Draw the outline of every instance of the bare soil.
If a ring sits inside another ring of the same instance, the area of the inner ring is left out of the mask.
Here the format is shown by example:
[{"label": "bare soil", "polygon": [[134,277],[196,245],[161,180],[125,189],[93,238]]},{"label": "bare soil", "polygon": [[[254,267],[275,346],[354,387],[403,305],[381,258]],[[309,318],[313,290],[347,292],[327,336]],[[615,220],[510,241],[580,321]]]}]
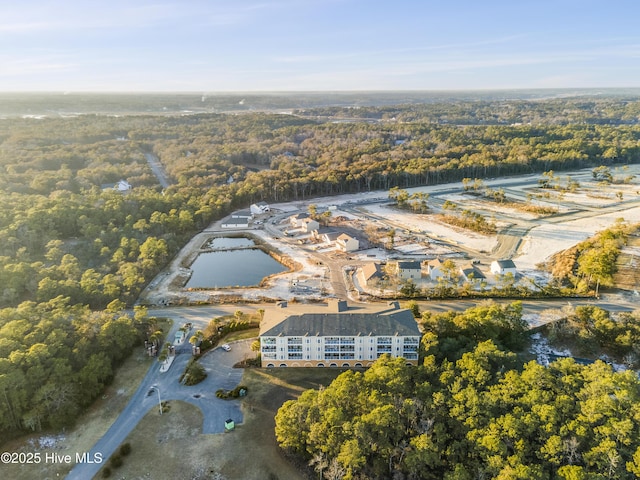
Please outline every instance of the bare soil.
[{"label": "bare soil", "polygon": [[637,290],[640,283],[640,254],[640,236],[631,236],[626,247],[622,251],[617,260],[617,272],[614,276],[614,285],[618,288],[632,291]]}]

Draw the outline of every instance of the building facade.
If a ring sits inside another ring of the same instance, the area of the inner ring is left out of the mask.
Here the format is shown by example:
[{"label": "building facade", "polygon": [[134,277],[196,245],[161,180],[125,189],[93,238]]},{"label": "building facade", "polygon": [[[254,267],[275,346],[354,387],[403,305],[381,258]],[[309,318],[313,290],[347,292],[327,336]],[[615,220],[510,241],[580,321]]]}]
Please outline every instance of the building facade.
[{"label": "building facade", "polygon": [[422,275],[422,269],[420,261],[397,261],[397,273],[398,277],[402,280],[417,280],[421,279]]},{"label": "building facade", "polygon": [[359,250],[359,241],[347,234],[343,233],[337,237],[336,242],[336,247],[340,250],[344,252],[351,252]]},{"label": "building facade", "polygon": [[367,367],[384,354],[404,358],[408,364],[417,365],[419,344],[421,336],[411,310],[401,309],[395,301],[385,307],[373,306],[348,307],[346,301],[330,301],[328,306],[316,305],[288,305],[284,302],[266,312],[260,330],[261,357],[262,367]]},{"label": "building facade", "polygon": [[493,274],[498,275],[504,275],[510,273],[515,276],[517,274],[517,270],[516,266],[512,260],[498,260],[492,262],[490,266],[490,270]]}]

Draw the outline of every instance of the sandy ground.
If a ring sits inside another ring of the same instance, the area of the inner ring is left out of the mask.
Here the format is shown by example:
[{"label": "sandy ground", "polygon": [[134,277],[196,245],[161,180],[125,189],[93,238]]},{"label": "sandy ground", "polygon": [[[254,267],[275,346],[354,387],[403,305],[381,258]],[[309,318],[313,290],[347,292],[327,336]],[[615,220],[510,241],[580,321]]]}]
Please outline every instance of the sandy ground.
[{"label": "sandy ground", "polygon": [[[333,217],[342,217],[360,227],[371,222],[382,228],[395,228],[398,232],[395,248],[391,253],[377,249],[359,251],[348,256],[356,263],[405,258],[434,258],[438,256],[451,256],[464,251],[467,257],[479,255],[489,259],[494,251],[498,255],[510,255],[523,275],[539,278],[545,277],[536,267],[557,252],[569,248],[613,224],[621,217],[628,222],[640,222],[640,181],[636,178],[632,184],[603,186],[593,181],[590,169],[559,174],[560,184],[570,177],[582,185],[577,192],[560,195],[557,191],[537,189],[538,175],[484,181],[490,188],[504,188],[508,197],[523,201],[529,195],[549,194],[549,198],[537,199],[532,202],[557,207],[560,214],[566,214],[566,221],[550,219],[549,224],[542,218],[475,197],[462,195],[462,183],[457,183],[408,189],[408,193],[423,192],[431,194],[432,214],[418,214],[398,210],[385,203],[369,203],[373,201],[385,202],[389,192],[371,192],[270,205],[273,211],[283,222],[270,229],[288,230],[284,220],[289,213],[305,211],[313,204],[320,210],[327,208],[332,210]],[[252,288],[187,291],[181,287],[189,274],[189,266],[209,236],[230,233],[217,222],[189,242],[176,257],[169,268],[155,279],[143,295],[144,302],[154,306],[169,303],[210,303],[240,300],[257,302],[265,299],[322,298],[333,293],[328,266],[320,265],[309,244],[302,245],[296,241],[305,241],[304,235],[298,234],[295,239],[276,238],[263,227],[234,231],[257,236],[297,263],[295,271],[273,276],[261,288]],[[522,237],[490,235],[483,235],[439,222],[436,215],[441,212],[439,206],[446,198],[456,202],[458,207],[493,213],[497,226],[514,225]],[[640,165],[633,165],[625,173],[640,176]],[[571,212],[588,212],[586,218],[572,219]],[[330,253],[330,249],[317,246],[317,253]],[[616,196],[616,192],[623,192],[623,203]],[[618,210],[599,211],[606,208]]]},{"label": "sandy ground", "polygon": [[559,224],[549,224],[534,228],[524,237],[520,255],[515,258],[518,266],[523,268],[534,269],[536,265],[555,253],[567,249],[592,236],[597,232],[605,229],[615,224],[617,220],[621,218],[628,223],[635,223],[640,222],[640,206],[621,212],[609,213]]}]

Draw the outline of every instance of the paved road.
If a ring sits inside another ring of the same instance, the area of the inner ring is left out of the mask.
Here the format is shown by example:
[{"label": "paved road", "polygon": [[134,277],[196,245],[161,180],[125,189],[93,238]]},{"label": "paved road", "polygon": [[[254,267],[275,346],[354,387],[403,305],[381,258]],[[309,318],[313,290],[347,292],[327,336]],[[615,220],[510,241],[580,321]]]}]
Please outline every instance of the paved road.
[{"label": "paved road", "polygon": [[157,178],[159,182],[163,189],[165,189],[170,186],[169,178],[165,171],[163,166],[157,156],[151,153],[144,153],[146,160],[152,171]]},{"label": "paved road", "polygon": [[[231,389],[238,385],[242,378],[243,370],[231,368],[234,364],[250,355],[250,340],[232,343],[232,350],[228,353],[219,348],[209,352],[200,360],[208,375],[204,381],[195,386],[187,387],[179,384],[178,379],[191,357],[190,353],[177,355],[170,369],[165,373],[159,373],[160,364],[155,362],[120,415],[105,434],[90,450],[89,458],[94,458],[95,453],[100,453],[105,462],[117,449],[144,416],[153,408],[159,408],[157,391],[152,389],[152,385],[160,391],[160,398],[163,402],[169,400],[182,400],[200,408],[204,416],[202,433],[222,433],[224,429],[224,421],[230,417],[237,423],[242,423],[242,414],[240,410],[240,402],[236,400],[223,400],[216,398],[215,393],[220,388]],[[72,480],[85,480],[95,477],[103,465],[85,463],[76,465],[66,478]],[[177,321],[170,333],[170,339],[180,325]],[[173,317],[182,316],[172,313]]]}]

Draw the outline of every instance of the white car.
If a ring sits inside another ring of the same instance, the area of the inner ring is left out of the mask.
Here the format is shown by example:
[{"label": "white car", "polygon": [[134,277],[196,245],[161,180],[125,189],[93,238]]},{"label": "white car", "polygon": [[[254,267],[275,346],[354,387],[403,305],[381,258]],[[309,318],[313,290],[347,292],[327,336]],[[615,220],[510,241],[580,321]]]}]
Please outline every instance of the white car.
[{"label": "white car", "polygon": [[224,345],[221,345],[221,348],[226,351],[227,351],[227,352],[231,350],[231,349],[230,345],[226,344],[222,344]]}]

